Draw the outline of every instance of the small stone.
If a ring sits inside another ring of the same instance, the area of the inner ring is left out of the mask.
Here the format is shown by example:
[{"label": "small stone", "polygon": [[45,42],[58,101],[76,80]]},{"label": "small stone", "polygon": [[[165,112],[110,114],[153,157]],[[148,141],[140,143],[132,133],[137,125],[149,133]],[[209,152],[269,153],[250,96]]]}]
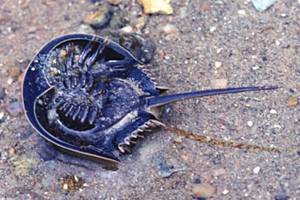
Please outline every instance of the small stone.
[{"label": "small stone", "polygon": [[251,127],[253,126],[253,121],[248,121],[247,124],[250,128]]},{"label": "small stone", "polygon": [[194,181],[194,183],[199,184],[201,183],[201,179],[199,178],[195,178]]},{"label": "small stone", "polygon": [[66,191],[74,192],[75,191],[81,191],[84,186],[85,182],[86,181],[76,175],[66,175],[58,179],[59,183],[61,184],[61,188]]},{"label": "small stone", "polygon": [[175,35],[179,34],[179,30],[178,29],[175,25],[171,24],[167,24],[165,25],[160,28],[160,32],[162,32],[166,34],[175,34]]},{"label": "small stone", "polygon": [[109,23],[109,26],[114,29],[118,29],[123,27],[127,25],[125,24],[128,24],[129,20],[128,12],[127,11],[123,9],[120,9],[114,12],[113,13],[113,14]]},{"label": "small stone", "polygon": [[4,116],[4,112],[0,112],[0,120],[2,120]]},{"label": "small stone", "polygon": [[66,190],[67,192],[68,188],[69,188],[67,183],[63,184],[63,190]]},{"label": "small stone", "polygon": [[298,103],[297,99],[293,98],[295,97],[290,96],[287,100],[287,105],[290,106],[294,106],[298,105]]},{"label": "small stone", "polygon": [[192,190],[193,194],[198,197],[206,198],[210,198],[212,196],[216,193],[216,188],[211,185],[208,183],[204,183],[195,185],[194,186]]},{"label": "small stone", "polygon": [[89,34],[95,34],[95,31],[90,25],[86,24],[82,24],[74,31],[78,33]]},{"label": "small stone", "polygon": [[246,15],[246,11],[244,10],[238,10],[238,14],[241,15]]},{"label": "small stone", "polygon": [[278,195],[277,195],[273,198],[276,200],[288,200],[291,198],[285,194],[280,194]]},{"label": "small stone", "polygon": [[134,22],[134,27],[138,30],[140,30],[144,28],[146,24],[148,17],[147,15],[142,15],[141,17],[137,18]]},{"label": "small stone", "polygon": [[214,32],[216,29],[216,27],[211,27],[210,30],[210,32]]},{"label": "small stone", "polygon": [[222,193],[225,195],[229,193],[229,191],[228,190],[224,190]]},{"label": "small stone", "polygon": [[210,84],[213,89],[223,89],[227,87],[228,80],[226,79],[213,79]]},{"label": "small stone", "polygon": [[13,83],[13,79],[12,78],[8,78],[7,83],[9,85],[11,85]]},{"label": "small stone", "polygon": [[4,99],[6,95],[5,88],[1,88],[0,91],[0,99],[3,100]]},{"label": "small stone", "polygon": [[14,78],[19,76],[21,73],[19,68],[18,70],[18,68],[14,66],[10,66],[8,70],[10,75]]},{"label": "small stone", "polygon": [[255,66],[251,68],[255,71],[261,68],[259,66]]},{"label": "small stone", "polygon": [[251,1],[256,9],[260,12],[261,12],[265,10],[274,4],[276,0],[264,0],[266,1],[258,0],[251,0]]},{"label": "small stone", "polygon": [[133,28],[130,26],[128,25],[124,27],[119,30],[123,32],[126,33],[133,33]]},{"label": "small stone", "polygon": [[88,24],[95,28],[99,28],[103,26],[107,23],[108,23],[109,19],[110,19],[110,15],[108,9],[105,7],[101,7],[99,11],[95,12],[92,12],[88,13],[84,21],[84,23]]},{"label": "small stone", "polygon": [[259,173],[260,169],[260,167],[258,166],[254,168],[253,171],[255,174]]},{"label": "small stone", "polygon": [[215,178],[216,177],[226,174],[226,170],[224,168],[221,168],[214,170],[212,174]]},{"label": "small stone", "polygon": [[181,155],[182,160],[187,161],[190,159],[189,157],[185,155]]},{"label": "small stone", "polygon": [[107,2],[111,4],[116,5],[120,4],[123,0],[106,0]]},{"label": "small stone", "polygon": [[210,10],[210,7],[212,5],[208,2],[202,2],[204,3],[200,3],[199,8],[199,10],[203,10],[206,11]]},{"label": "small stone", "polygon": [[279,42],[281,41],[276,40],[275,43],[278,47],[281,43]]},{"label": "small stone", "polygon": [[215,68],[217,68],[217,69],[221,67],[222,65],[222,63],[220,62],[215,62]]},{"label": "small stone", "polygon": [[182,143],[182,139],[180,138],[176,138],[175,137],[174,142],[177,143],[181,144]]},{"label": "small stone", "polygon": [[9,150],[9,154],[12,155],[16,154],[15,153],[15,149],[14,148],[10,148]]},{"label": "small stone", "polygon": [[138,0],[137,2],[141,5],[142,5],[144,9],[144,13],[149,14],[154,13],[169,14],[173,14],[173,9],[170,3],[170,0]]},{"label": "small stone", "polygon": [[23,106],[21,102],[14,102],[12,103],[11,103],[6,106],[6,110],[8,113],[10,115],[15,117],[21,115],[23,112]]},{"label": "small stone", "polygon": [[270,112],[272,114],[277,114],[277,111],[273,109],[271,109]]},{"label": "small stone", "polygon": [[214,98],[210,98],[207,100],[211,103],[215,101],[215,99]]},{"label": "small stone", "polygon": [[155,45],[154,44],[151,40],[147,39],[141,35],[134,33],[125,33],[123,32],[110,29],[106,29],[102,31],[99,35],[105,38],[107,37],[108,38],[125,48],[133,54],[136,58],[144,63],[148,63],[152,58],[154,54],[155,49]]},{"label": "small stone", "polygon": [[288,16],[286,13],[282,13],[281,15],[280,13],[280,17],[284,18]]}]

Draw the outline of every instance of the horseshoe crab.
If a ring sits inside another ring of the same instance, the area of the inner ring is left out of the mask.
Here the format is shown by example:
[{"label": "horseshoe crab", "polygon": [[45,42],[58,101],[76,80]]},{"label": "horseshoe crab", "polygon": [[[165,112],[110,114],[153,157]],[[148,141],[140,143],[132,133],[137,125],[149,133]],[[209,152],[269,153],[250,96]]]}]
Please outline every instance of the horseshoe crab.
[{"label": "horseshoe crab", "polygon": [[131,53],[116,43],[98,36],[82,34],[72,34],[59,37],[49,42],[38,52],[29,65],[23,82],[23,100],[27,118],[35,129],[47,140],[64,150],[92,158],[97,158],[119,163],[122,154],[130,151],[138,139],[144,137],[144,133],[151,132],[155,127],[165,126],[158,119],[156,108],[169,103],[209,95],[232,93],[260,90],[276,89],[278,86],[262,87],[250,87],[210,90],[170,95],[162,95],[168,90],[156,84],[140,61],[135,58]]}]

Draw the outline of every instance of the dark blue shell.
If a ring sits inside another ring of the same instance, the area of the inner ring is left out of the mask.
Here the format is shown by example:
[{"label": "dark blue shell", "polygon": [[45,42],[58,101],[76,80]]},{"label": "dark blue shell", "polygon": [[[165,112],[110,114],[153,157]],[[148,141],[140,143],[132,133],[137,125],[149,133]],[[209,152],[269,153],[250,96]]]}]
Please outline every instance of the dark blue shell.
[{"label": "dark blue shell", "polygon": [[119,151],[125,152],[132,144],[143,132],[161,124],[151,120],[156,118],[149,110],[145,109],[143,98],[157,96],[163,91],[156,88],[155,84],[144,71],[136,66],[141,63],[137,60],[124,48],[113,42],[97,36],[82,34],[71,34],[54,39],[44,46],[33,59],[29,65],[24,79],[23,90],[23,98],[26,114],[33,127],[47,140],[61,148],[77,153],[97,158],[102,158],[114,161],[119,161]]},{"label": "dark blue shell", "polygon": [[160,96],[167,89],[157,86],[141,64],[133,55],[118,44],[98,36],[82,34],[72,34],[59,37],[46,44],[33,59],[29,65],[23,82],[23,98],[26,115],[34,128],[46,139],[55,145],[70,152],[89,157],[118,162],[122,153],[129,152],[131,148],[139,137],[143,137],[143,134],[163,124],[156,120],[155,108],[165,104],[169,103],[202,96],[260,90],[276,89],[278,86],[233,88],[201,91],[164,96]]}]

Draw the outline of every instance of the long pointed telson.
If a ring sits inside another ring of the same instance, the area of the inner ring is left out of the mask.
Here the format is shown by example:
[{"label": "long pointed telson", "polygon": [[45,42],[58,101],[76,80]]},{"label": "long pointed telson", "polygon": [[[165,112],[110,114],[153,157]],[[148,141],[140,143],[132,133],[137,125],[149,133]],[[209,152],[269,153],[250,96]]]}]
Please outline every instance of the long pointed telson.
[{"label": "long pointed telson", "polygon": [[145,106],[148,107],[156,107],[160,106],[179,101],[187,100],[188,99],[200,97],[205,96],[219,95],[220,94],[235,93],[246,92],[250,91],[269,90],[278,89],[278,86],[265,86],[263,87],[246,87],[236,88],[218,89],[210,90],[200,91],[185,93],[171,95],[161,96],[146,99]]}]

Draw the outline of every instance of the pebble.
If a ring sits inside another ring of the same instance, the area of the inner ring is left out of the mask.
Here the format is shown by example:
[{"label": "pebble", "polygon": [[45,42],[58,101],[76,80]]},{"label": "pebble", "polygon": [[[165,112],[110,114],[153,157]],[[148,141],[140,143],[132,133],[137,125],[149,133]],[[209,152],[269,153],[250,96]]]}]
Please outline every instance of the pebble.
[{"label": "pebble", "polygon": [[272,127],[274,128],[278,128],[281,129],[282,127],[280,125],[276,124]]},{"label": "pebble", "polygon": [[106,29],[102,31],[101,30],[100,36],[105,37],[103,38],[107,37],[120,45],[125,48],[133,54],[136,58],[144,63],[148,63],[152,58],[154,54],[155,49],[155,45],[154,44],[151,40],[147,39],[141,35],[134,33],[126,33],[119,31],[118,31],[111,29]]},{"label": "pebble", "polygon": [[247,124],[250,128],[251,127],[253,126],[253,121],[248,121]]},{"label": "pebble", "polygon": [[276,0],[268,0],[264,1],[260,0],[251,0],[252,3],[256,9],[257,10],[260,12],[261,12],[267,9],[268,8],[273,5]]},{"label": "pebble", "polygon": [[285,13],[281,13],[283,14],[280,14],[280,17],[284,18],[289,16]]},{"label": "pebble", "polygon": [[84,21],[84,23],[88,24],[95,28],[99,28],[105,25],[110,19],[110,15],[108,9],[106,7],[102,7],[96,12],[92,12],[88,13]]},{"label": "pebble", "polygon": [[136,29],[140,31],[140,30],[144,28],[148,19],[148,16],[146,15],[142,15],[142,16],[137,18],[134,22],[133,24]]},{"label": "pebble", "polygon": [[222,193],[225,195],[229,193],[229,191],[228,190],[224,190]]},{"label": "pebble", "polygon": [[202,10],[205,11],[209,11],[211,6],[212,5],[208,2],[204,2],[200,3],[198,10],[198,11]]},{"label": "pebble", "polygon": [[226,79],[213,79],[210,84],[213,89],[223,89],[227,87],[228,80]]},{"label": "pebble", "polygon": [[238,10],[238,14],[241,16],[246,15],[246,11],[244,10]]},{"label": "pebble", "polygon": [[259,66],[255,66],[251,68],[255,71],[261,68]]},{"label": "pebble", "polygon": [[67,183],[63,184],[63,188],[62,186],[63,190],[68,190],[69,188]]},{"label": "pebble", "polygon": [[253,171],[255,174],[259,173],[260,169],[260,167],[258,166],[254,168]]},{"label": "pebble", "polygon": [[13,83],[13,79],[12,78],[8,78],[7,83],[9,85],[11,85]]},{"label": "pebble", "polygon": [[178,29],[175,25],[171,24],[167,24],[165,25],[160,28],[160,32],[162,32],[166,34],[179,34],[179,30]]},{"label": "pebble", "polygon": [[127,25],[125,24],[128,24],[129,20],[128,12],[127,11],[123,9],[120,9],[114,12],[113,13],[113,14],[109,23],[109,26],[114,29],[118,29],[123,27]]},{"label": "pebble", "polygon": [[2,120],[4,116],[4,112],[0,112],[0,120]]},{"label": "pebble", "polygon": [[8,70],[9,74],[14,78],[19,76],[21,74],[20,69],[16,68],[18,67],[10,66]]},{"label": "pebble", "polygon": [[82,24],[74,31],[78,33],[90,34],[94,34],[96,33],[94,29],[89,25],[87,24]]},{"label": "pebble", "polygon": [[128,33],[133,33],[133,28],[130,26],[128,25],[120,29],[121,32]]},{"label": "pebble", "polygon": [[10,148],[9,150],[9,154],[12,155],[16,154],[15,153],[15,149],[14,148]]},{"label": "pebble", "polygon": [[3,100],[4,99],[6,95],[5,88],[1,88],[0,91],[0,99]]},{"label": "pebble", "polygon": [[210,30],[210,32],[214,32],[216,29],[216,27],[211,27]]},{"label": "pebble", "polygon": [[196,196],[205,198],[209,198],[215,194],[216,192],[216,188],[211,185],[212,184],[206,183],[201,183],[203,184],[198,184],[194,185],[193,189],[192,190],[193,194]]},{"label": "pebble", "polygon": [[277,114],[277,111],[273,109],[271,109],[270,112],[272,114]]},{"label": "pebble", "polygon": [[226,170],[224,168],[221,168],[214,170],[212,173],[213,176],[216,177],[226,174]]},{"label": "pebble", "polygon": [[15,117],[21,115],[23,112],[23,106],[21,102],[14,102],[12,103],[11,103],[6,106],[6,110],[8,113],[10,115]]},{"label": "pebble", "polygon": [[298,103],[297,99],[293,98],[295,97],[290,96],[287,100],[287,105],[290,106],[294,106],[298,105]]},{"label": "pebble", "polygon": [[222,63],[220,62],[215,62],[215,68],[217,68],[217,69],[221,67],[222,65]]},{"label": "pebble", "polygon": [[276,200],[288,200],[291,198],[285,194],[280,194],[278,195],[277,195],[273,198]]},{"label": "pebble", "polygon": [[207,100],[211,103],[215,101],[215,99],[211,97],[212,98],[210,98]]},{"label": "pebble", "polygon": [[59,178],[59,180],[58,180],[61,185],[62,189],[66,191],[70,191],[72,192],[77,191],[82,189],[84,184],[85,184],[85,180],[76,175],[66,175],[63,177]]},{"label": "pebble", "polygon": [[123,0],[106,0],[107,2],[111,4],[116,5],[120,4]]},{"label": "pebble", "polygon": [[144,13],[149,14],[154,13],[169,14],[173,14],[173,9],[170,3],[170,0],[138,0],[137,2],[141,5],[142,5],[144,9]]}]

